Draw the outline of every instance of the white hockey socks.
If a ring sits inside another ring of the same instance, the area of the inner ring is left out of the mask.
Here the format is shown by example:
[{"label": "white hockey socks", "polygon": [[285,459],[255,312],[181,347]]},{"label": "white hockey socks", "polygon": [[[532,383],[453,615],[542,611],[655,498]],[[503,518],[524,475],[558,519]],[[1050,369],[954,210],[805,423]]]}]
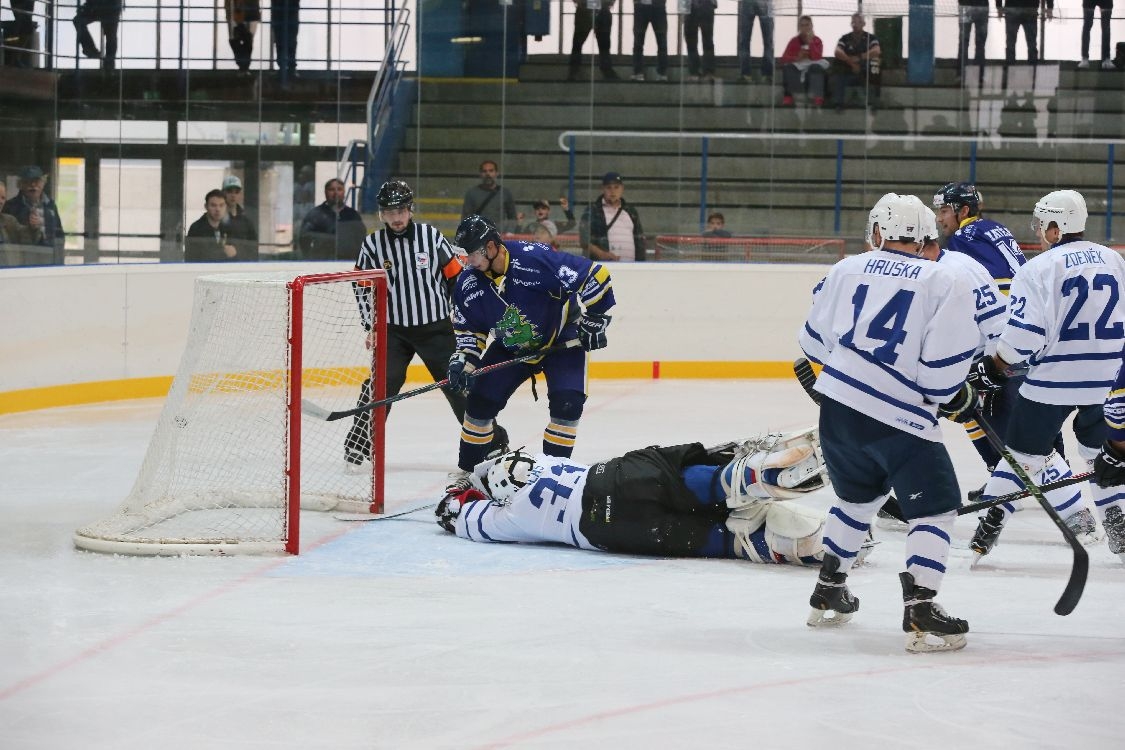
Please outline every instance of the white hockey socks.
[{"label": "white hockey socks", "polygon": [[905,546],[906,558],[906,571],[912,575],[916,584],[937,593],[945,573],[951,539],[951,532],[956,516],[955,510],[943,514],[924,517],[910,520]]},{"label": "white hockey socks", "polygon": [[889,495],[884,495],[869,503],[855,504],[838,499],[829,512],[824,529],[824,549],[840,559],[839,572],[846,574],[857,561],[857,555],[867,539],[871,523],[877,512]]}]

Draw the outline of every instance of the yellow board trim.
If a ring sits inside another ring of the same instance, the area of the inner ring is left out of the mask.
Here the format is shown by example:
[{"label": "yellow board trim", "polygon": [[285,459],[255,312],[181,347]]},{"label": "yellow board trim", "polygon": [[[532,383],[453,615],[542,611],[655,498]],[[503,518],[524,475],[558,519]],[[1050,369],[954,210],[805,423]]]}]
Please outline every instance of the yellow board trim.
[{"label": "yellow board trim", "polygon": [[[172,383],[172,376],[163,376],[82,383],[0,392],[0,415],[51,408],[132,399],[166,397]],[[591,362],[589,368],[590,377],[603,379],[794,379],[791,362],[678,361],[674,362]],[[413,384],[429,384],[433,379],[423,365],[413,365],[408,368],[407,381]],[[360,369],[341,368],[347,382],[359,383],[363,377]],[[335,371],[333,381],[339,383],[340,371]]]}]

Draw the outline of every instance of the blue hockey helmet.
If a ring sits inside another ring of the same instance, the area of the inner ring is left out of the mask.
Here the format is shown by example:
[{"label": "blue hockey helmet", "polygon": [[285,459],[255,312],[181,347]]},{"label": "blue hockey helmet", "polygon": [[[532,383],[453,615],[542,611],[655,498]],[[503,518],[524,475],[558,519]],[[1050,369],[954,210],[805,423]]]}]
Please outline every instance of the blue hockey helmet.
[{"label": "blue hockey helmet", "polygon": [[501,235],[493,223],[483,216],[474,214],[466,217],[459,224],[452,244],[461,249],[467,254],[482,250],[490,240],[498,244],[501,242]]},{"label": "blue hockey helmet", "polygon": [[969,216],[977,216],[980,211],[981,196],[974,184],[967,182],[952,182],[945,185],[936,192],[933,199],[933,207],[938,210],[944,205],[950,205],[958,214],[962,206],[969,207]]}]

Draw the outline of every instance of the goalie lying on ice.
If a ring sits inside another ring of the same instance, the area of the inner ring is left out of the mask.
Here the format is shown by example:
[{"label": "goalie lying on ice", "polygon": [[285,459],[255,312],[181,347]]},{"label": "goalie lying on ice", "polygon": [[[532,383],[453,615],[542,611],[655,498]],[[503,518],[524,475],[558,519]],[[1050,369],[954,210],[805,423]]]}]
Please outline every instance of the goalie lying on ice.
[{"label": "goalie lying on ice", "polygon": [[530,455],[517,450],[477,465],[468,480],[472,486],[450,486],[435,511],[440,525],[457,536],[479,542],[551,542],[618,553],[689,557],[739,558],[754,562],[817,565],[822,557],[823,513],[782,501],[825,487],[827,474],[814,428],[784,435],[774,434],[706,451],[700,443],[639,449],[591,466],[544,454]]}]

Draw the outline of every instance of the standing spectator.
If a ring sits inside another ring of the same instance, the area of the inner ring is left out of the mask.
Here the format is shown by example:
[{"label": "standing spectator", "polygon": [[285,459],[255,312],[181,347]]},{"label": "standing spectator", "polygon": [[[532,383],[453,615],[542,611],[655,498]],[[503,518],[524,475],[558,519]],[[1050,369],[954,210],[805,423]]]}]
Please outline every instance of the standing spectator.
[{"label": "standing spectator", "polygon": [[258,260],[257,243],[246,234],[245,225],[231,222],[227,213],[227,202],[222,191],[217,189],[208,192],[205,198],[205,213],[190,226],[185,239],[185,262],[219,262],[254,261]]},{"label": "standing spectator", "polygon": [[795,92],[806,88],[814,106],[821,107],[824,102],[825,79],[828,63],[823,56],[823,41],[813,33],[813,19],[806,15],[800,17],[798,24],[798,34],[789,41],[780,59],[782,65],[784,96],[783,94],[782,106],[793,106]]},{"label": "standing spectator", "polygon": [[703,237],[719,238],[732,238],[732,233],[725,228],[725,216],[720,212],[713,212],[708,215],[706,229],[702,234]]},{"label": "standing spectator", "polygon": [[296,75],[296,55],[299,26],[300,0],[270,0],[271,11],[270,26],[276,53],[276,63],[280,72],[280,80],[283,85]]},{"label": "standing spectator", "polygon": [[[547,199],[536,200],[532,205],[535,216],[534,220],[520,229],[519,234],[534,234],[540,226],[546,227],[550,232],[552,238],[573,228],[577,222],[573,213],[570,209],[568,200],[564,197],[560,197],[559,202],[566,218],[560,227],[550,217],[551,206]],[[522,220],[523,216],[521,212],[518,217]]]},{"label": "standing spectator", "polygon": [[24,265],[20,245],[30,244],[33,240],[31,229],[20,224],[15,217],[2,211],[7,200],[7,188],[4,182],[0,180],[0,267],[6,267]]},{"label": "standing spectator", "polygon": [[234,236],[257,241],[258,237],[255,226],[243,206],[239,201],[242,194],[242,182],[236,175],[230,175],[223,179],[222,189],[227,208],[227,220],[229,224],[238,228],[232,230]]},{"label": "standing spectator", "polygon": [[[118,45],[118,28],[122,11],[122,0],[87,0],[78,6],[73,22],[77,32],[79,45],[84,55],[89,58],[102,60],[102,70],[114,70],[115,62]],[[94,22],[99,22],[105,39],[104,56],[98,49],[88,29],[88,25]]]},{"label": "standing spectator", "polygon": [[959,33],[958,70],[962,72],[967,64],[968,47],[970,34],[975,27],[975,64],[983,67],[985,60],[985,47],[988,31],[989,9],[988,0],[958,0],[959,6]]},{"label": "standing spectator", "polygon": [[[586,397],[588,352],[607,345],[608,312],[615,303],[609,271],[600,264],[581,257],[553,251],[538,244],[502,240],[498,231],[488,220],[474,214],[461,222],[453,243],[465,252],[467,266],[455,282],[453,323],[457,347],[447,366],[450,387],[468,392],[458,460],[457,484],[467,481],[469,472],[486,457],[494,437],[495,419],[519,386],[539,372],[545,378],[550,419],[543,433],[543,454],[566,458],[571,456]],[[521,355],[534,354],[577,339],[581,346],[548,352],[540,359],[501,369],[477,380],[475,370]]]},{"label": "standing spectator", "polygon": [[865,21],[862,13],[857,12],[851,16],[852,31],[842,36],[836,45],[832,83],[834,104],[837,111],[843,111],[847,85],[858,85],[864,87],[868,94],[868,105],[873,108],[878,107],[880,72],[879,64],[881,49],[878,39],[873,35],[863,30]]},{"label": "standing spectator", "polygon": [[[717,0],[691,0],[690,10],[684,21],[684,36],[688,54],[689,68],[689,80],[697,81],[701,78],[713,79],[715,71],[714,36],[714,19]],[[697,45],[697,39],[702,36],[702,66]]]},{"label": "standing spectator", "polygon": [[1022,26],[1027,46],[1027,59],[1030,66],[1038,63],[1037,37],[1037,23],[1040,5],[1045,5],[1045,16],[1049,21],[1053,16],[1053,0],[997,0],[998,15],[1005,20],[1006,43],[1005,56],[1006,65],[1014,63],[1016,42],[1019,30]]},{"label": "standing spectator", "polygon": [[1110,27],[1113,4],[1113,0],[1083,0],[1083,22],[1081,35],[1082,51],[1082,59],[1078,65],[1078,69],[1087,69],[1090,64],[1089,53],[1090,39],[1094,18],[1094,8],[1100,8],[1101,49],[1101,67],[1105,70],[1114,70],[1115,66],[1110,56]]},{"label": "standing spectator", "polygon": [[[361,294],[359,298],[364,327],[369,331],[367,347],[384,346],[386,353],[386,397],[398,394],[405,382],[408,365],[416,354],[436,381],[444,380],[448,361],[455,349],[453,327],[450,316],[452,309],[451,293],[462,267],[448,241],[435,227],[413,221],[413,191],[407,183],[392,179],[381,186],[376,197],[384,227],[368,235],[361,245],[356,263],[356,270],[384,269],[387,273],[388,289],[387,314],[387,342],[375,341],[370,298]],[[370,411],[355,416],[345,442],[345,460],[352,465],[362,464],[371,455]],[[447,388],[442,391],[459,423],[464,420],[466,399],[460,391]],[[497,426],[495,441],[487,450],[506,451],[507,433]],[[371,401],[371,382],[368,378],[360,389],[359,405]]]},{"label": "standing spectator", "polygon": [[332,178],[324,184],[325,201],[308,212],[303,219],[300,229],[300,248],[303,259],[332,260],[346,259],[356,255],[367,233],[361,215],[352,207],[345,205],[346,187],[340,179]]},{"label": "standing spectator", "polygon": [[225,0],[226,15],[228,24],[229,36],[229,43],[236,63],[241,71],[248,72],[253,55],[253,46],[254,38],[261,15],[259,0]]},{"label": "standing spectator", "polygon": [[587,207],[582,216],[580,224],[580,243],[585,252],[594,260],[631,261],[645,261],[645,238],[638,211],[623,199],[624,188],[622,176],[617,171],[604,174],[602,182],[602,196]]},{"label": "standing spectator", "polygon": [[633,73],[630,80],[637,81],[644,81],[644,43],[647,26],[651,26],[657,47],[657,60],[655,81],[668,82],[667,23],[666,0],[634,0],[633,50],[632,55]]},{"label": "standing spectator", "polygon": [[30,67],[32,63],[32,50],[34,42],[34,32],[38,25],[34,18],[34,13],[36,0],[11,0],[10,4],[14,19],[12,28],[10,33],[15,37],[14,41],[9,38],[6,43],[19,49],[14,53],[6,51],[3,57],[5,63],[14,67]]},{"label": "standing spectator", "polygon": [[598,48],[598,65],[604,80],[615,81],[620,78],[612,66],[610,54],[611,46],[612,10],[615,0],[604,1],[597,11],[587,8],[587,0],[573,0],[575,7],[575,14],[571,53],[569,58],[568,81],[578,80],[582,48],[592,29],[594,32]]},{"label": "standing spectator", "polygon": [[30,231],[29,237],[31,244],[51,248],[51,262],[60,264],[64,262],[65,233],[62,226],[57,205],[45,192],[45,187],[48,176],[39,166],[28,166],[22,170],[18,183],[19,192],[3,206],[3,212],[14,216],[18,222]]},{"label": "standing spectator", "polygon": [[737,46],[741,80],[748,82],[752,81],[750,48],[754,18],[758,19],[763,38],[763,53],[760,70],[764,82],[769,83],[772,78],[774,62],[774,39],[773,0],[739,0],[739,6],[737,26]]},{"label": "standing spectator", "polygon": [[496,162],[489,160],[484,160],[479,167],[481,183],[472,187],[465,194],[461,213],[462,219],[472,215],[482,215],[503,231],[507,232],[515,230],[518,217],[513,196],[509,190],[497,183],[498,169]]}]

